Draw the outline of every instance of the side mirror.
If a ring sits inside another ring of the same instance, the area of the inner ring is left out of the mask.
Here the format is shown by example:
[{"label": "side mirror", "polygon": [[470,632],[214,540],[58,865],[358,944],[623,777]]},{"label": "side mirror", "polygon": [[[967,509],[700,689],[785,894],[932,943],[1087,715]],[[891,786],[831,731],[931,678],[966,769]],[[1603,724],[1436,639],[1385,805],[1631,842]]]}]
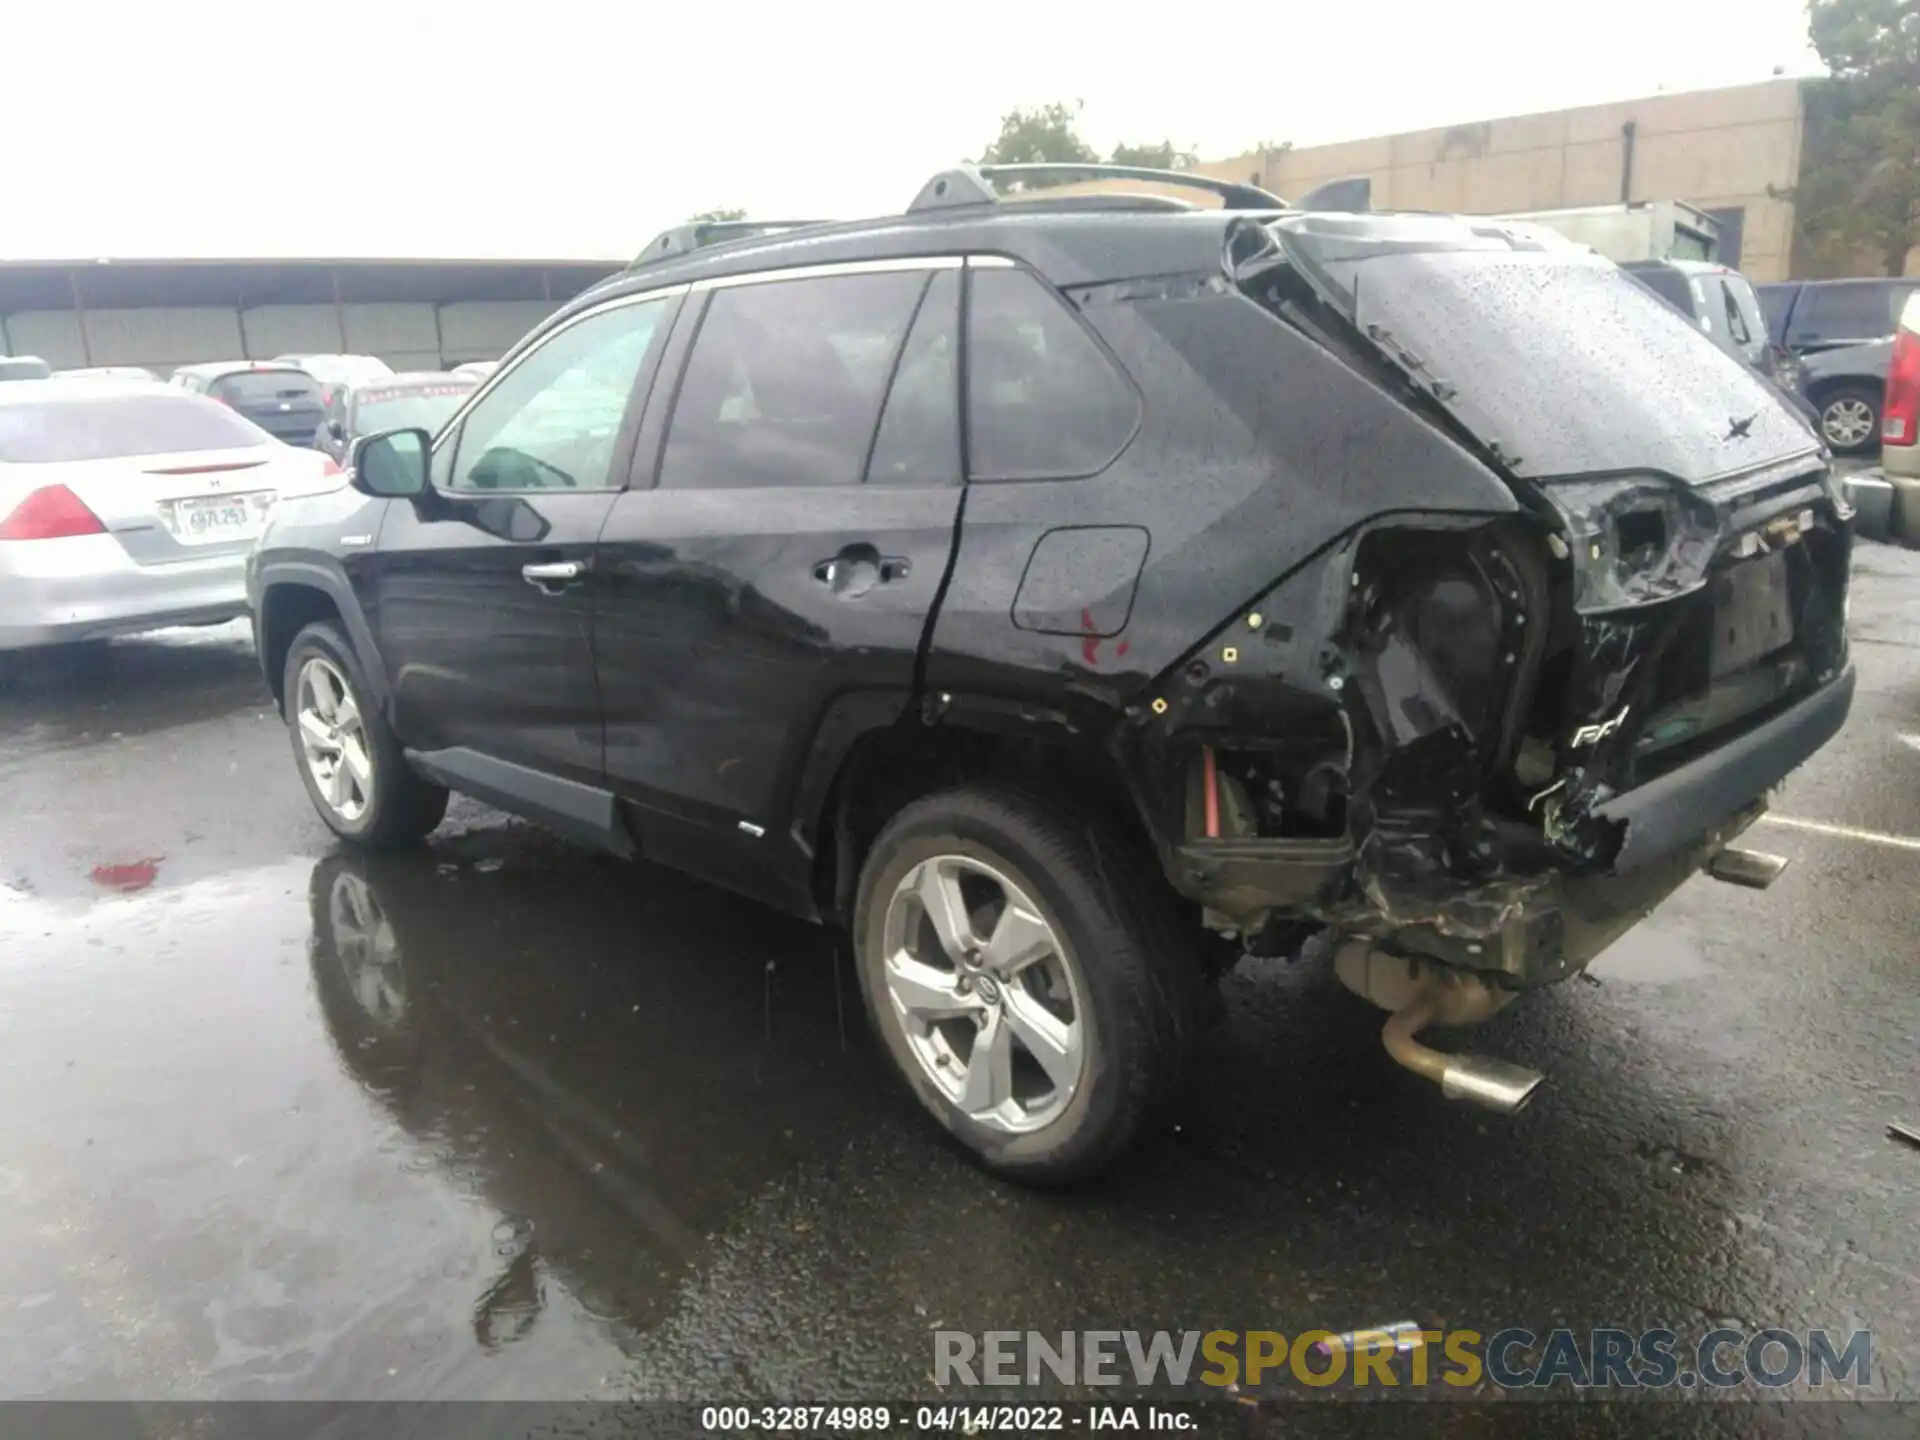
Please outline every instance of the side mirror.
[{"label": "side mirror", "polygon": [[338,419],[331,419],[326,422],[326,431],[330,438],[336,441],[344,441],[346,437],[346,430],[343,422]]},{"label": "side mirror", "polygon": [[432,438],[426,430],[416,428],[385,432],[358,439],[352,447],[350,469],[353,487],[375,498],[410,498],[420,496],[427,491]]}]

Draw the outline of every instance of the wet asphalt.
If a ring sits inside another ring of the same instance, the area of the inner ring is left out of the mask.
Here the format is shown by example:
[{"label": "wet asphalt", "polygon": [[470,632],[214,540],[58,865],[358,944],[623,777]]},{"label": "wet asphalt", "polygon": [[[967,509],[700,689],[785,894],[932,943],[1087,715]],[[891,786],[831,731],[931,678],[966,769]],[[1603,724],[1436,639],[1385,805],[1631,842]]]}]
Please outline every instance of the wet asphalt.
[{"label": "wet asphalt", "polygon": [[465,801],[421,853],[372,859],[340,851],[310,811],[241,626],[164,634],[12,666],[0,689],[0,1398],[927,1398],[934,1329],[1340,1329],[1403,1319],[1456,1327],[1872,1328],[1872,1397],[1920,1398],[1920,1153],[1885,1136],[1889,1120],[1920,1122],[1920,729],[1920,556],[1869,544],[1859,550],[1851,623],[1861,686],[1848,729],[1788,785],[1775,813],[1909,843],[1767,824],[1755,835],[1794,863],[1765,895],[1696,879],[1578,980],[1514,1007],[1475,1035],[1473,1048],[1546,1071],[1543,1096],[1511,1120],[1459,1108],[1388,1062],[1375,1042],[1380,1017],[1313,965],[1258,961],[1235,972],[1178,1120],[1119,1175],[1083,1194],[1030,1194],[984,1177],[944,1144],[884,1071],[833,937],[658,869],[597,858]]}]

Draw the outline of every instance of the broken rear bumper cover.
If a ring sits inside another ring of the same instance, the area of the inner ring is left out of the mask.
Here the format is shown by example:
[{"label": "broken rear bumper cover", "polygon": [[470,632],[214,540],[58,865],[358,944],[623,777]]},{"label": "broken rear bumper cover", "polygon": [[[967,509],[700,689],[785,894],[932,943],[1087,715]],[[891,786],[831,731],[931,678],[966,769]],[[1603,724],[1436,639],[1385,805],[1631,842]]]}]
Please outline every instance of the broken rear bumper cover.
[{"label": "broken rear bumper cover", "polygon": [[1841,730],[1850,709],[1857,677],[1850,664],[1835,679],[1780,714],[1697,759],[1625,793],[1599,803],[1592,812],[1600,819],[1624,824],[1624,836],[1612,868],[1618,873],[1649,865],[1688,845],[1705,831],[1719,827],[1781,781]]}]

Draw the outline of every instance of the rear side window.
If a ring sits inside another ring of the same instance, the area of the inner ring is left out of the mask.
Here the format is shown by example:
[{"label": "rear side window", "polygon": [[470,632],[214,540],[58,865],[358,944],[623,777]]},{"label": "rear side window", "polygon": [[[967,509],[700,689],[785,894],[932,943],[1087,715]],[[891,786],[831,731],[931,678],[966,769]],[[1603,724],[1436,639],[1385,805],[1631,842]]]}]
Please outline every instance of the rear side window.
[{"label": "rear side window", "polygon": [[1742,277],[1734,274],[1720,276],[1720,289],[1723,296],[1728,333],[1735,343],[1744,348],[1753,348],[1764,335],[1764,324],[1757,301],[1750,287]]},{"label": "rear side window", "polygon": [[75,462],[255,446],[271,443],[268,436],[243,418],[214,404],[182,395],[153,394],[31,404],[0,404],[0,462],[22,464]]},{"label": "rear side window", "polygon": [[1021,269],[983,268],[970,272],[967,358],[969,479],[976,480],[1034,480],[1084,477],[1105,469],[1132,436],[1139,404],[1130,383],[1054,292]]},{"label": "rear side window", "polygon": [[238,372],[220,377],[211,385],[209,394],[232,405],[253,406],[291,402],[303,405],[319,406],[321,402],[319,386],[313,378],[301,370],[261,370]]},{"label": "rear side window", "polygon": [[680,384],[660,469],[661,487],[714,488],[847,485],[860,482],[890,376],[929,277],[925,272],[901,271],[753,283],[722,288],[712,295]]},{"label": "rear side window", "polygon": [[1689,318],[1694,318],[1694,308],[1687,277],[1679,271],[1664,267],[1651,267],[1644,269],[1633,269],[1630,273],[1658,297]]},{"label": "rear side window", "polygon": [[1796,339],[1833,342],[1877,339],[1894,333],[1903,300],[1910,287],[1897,286],[1890,282],[1861,281],[1830,284],[1809,284],[1804,290],[1792,317]]},{"label": "rear side window", "polygon": [[945,270],[933,276],[900,357],[867,470],[868,484],[956,484],[961,476],[958,350],[959,271]]}]

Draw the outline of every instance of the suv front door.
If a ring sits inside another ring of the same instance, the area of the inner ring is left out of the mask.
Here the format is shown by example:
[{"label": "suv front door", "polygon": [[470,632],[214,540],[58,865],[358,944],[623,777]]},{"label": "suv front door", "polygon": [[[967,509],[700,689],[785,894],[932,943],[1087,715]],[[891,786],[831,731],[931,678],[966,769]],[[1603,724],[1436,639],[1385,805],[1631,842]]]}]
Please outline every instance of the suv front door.
[{"label": "suv front door", "polygon": [[911,702],[919,647],[951,554],[961,493],[957,363],[960,262],[930,259],[706,282],[688,302],[700,310],[669,414],[649,412],[628,491],[617,499],[601,543],[602,585],[595,648],[606,719],[608,786],[631,803],[643,853],[799,912],[810,908],[811,838],[793,827],[802,776],[832,775],[833,758],[862,730],[897,719]]},{"label": "suv front door", "polygon": [[[602,732],[592,659],[596,541],[623,479],[649,382],[680,300],[677,295],[622,299],[577,315],[518,358],[436,440],[431,491],[423,501],[390,504],[380,529],[368,597],[393,700],[393,728],[410,750],[449,753],[439,762],[466,775],[478,756],[591,785],[602,775]],[[495,765],[487,770],[502,785],[527,781]]]}]

